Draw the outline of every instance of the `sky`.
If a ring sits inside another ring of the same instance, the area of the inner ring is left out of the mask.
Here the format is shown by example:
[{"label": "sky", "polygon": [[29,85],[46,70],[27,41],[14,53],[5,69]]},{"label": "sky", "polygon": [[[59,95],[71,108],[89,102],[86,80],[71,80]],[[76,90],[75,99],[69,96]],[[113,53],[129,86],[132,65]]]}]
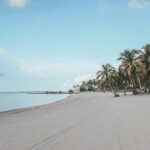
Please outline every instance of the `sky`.
[{"label": "sky", "polygon": [[150,0],[88,0],[0,0],[0,91],[52,90],[67,90],[75,84],[78,84],[85,80],[95,77],[95,73],[100,69],[102,64],[109,63],[117,67],[119,63],[116,59],[124,49],[131,49],[135,48],[140,49],[144,44],[149,43],[150,29]]}]

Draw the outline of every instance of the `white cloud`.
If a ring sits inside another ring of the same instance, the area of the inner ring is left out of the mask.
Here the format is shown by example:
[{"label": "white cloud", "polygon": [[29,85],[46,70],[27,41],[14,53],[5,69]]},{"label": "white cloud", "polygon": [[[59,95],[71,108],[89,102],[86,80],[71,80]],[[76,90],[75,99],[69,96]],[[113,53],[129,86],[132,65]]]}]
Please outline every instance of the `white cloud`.
[{"label": "white cloud", "polygon": [[74,84],[75,85],[80,85],[83,81],[87,81],[91,79],[93,79],[97,76],[94,75],[96,74],[90,73],[89,74],[81,75],[74,78],[75,79],[68,80],[64,83],[64,87],[67,88],[72,88]]},{"label": "white cloud", "polygon": [[150,7],[150,1],[146,0],[132,0],[128,3],[128,7],[131,8],[136,9],[140,9],[148,7]]},{"label": "white cloud", "polygon": [[[0,49],[0,58],[4,60],[8,65],[12,65],[21,72],[26,75],[30,77],[41,78],[46,78],[50,76],[52,74],[66,75],[69,74],[80,74],[84,72],[94,71],[98,68],[98,64],[86,62],[78,62],[74,63],[64,62],[50,62],[48,59],[36,57],[28,58],[22,58],[12,55],[9,51],[2,49]],[[92,76],[81,76],[73,80],[74,83],[79,83],[79,81],[86,80],[84,79],[89,78]]]},{"label": "white cloud", "polygon": [[7,57],[8,54],[6,50],[4,49],[0,49],[0,57]]},{"label": "white cloud", "polygon": [[0,49],[0,58],[6,60],[9,64],[9,62],[13,63],[11,62],[16,63],[17,63],[17,59],[6,50],[4,49]]},{"label": "white cloud", "polygon": [[7,3],[9,7],[16,9],[23,9],[27,7],[31,2],[31,0],[6,0]]},{"label": "white cloud", "polygon": [[75,78],[74,81],[75,84],[80,84],[84,81],[88,81],[88,80],[96,78],[94,77],[96,76],[91,73],[88,73],[90,74],[80,76]]},{"label": "white cloud", "polygon": [[20,70],[26,74],[30,76],[41,78],[43,78],[53,73],[58,74],[68,74],[72,73],[79,74],[81,72],[89,70],[89,68],[95,68],[95,64],[89,63],[63,63],[57,62],[55,63],[47,62],[43,60],[39,60],[38,62],[36,61],[25,61],[27,60],[20,62],[19,65]]}]

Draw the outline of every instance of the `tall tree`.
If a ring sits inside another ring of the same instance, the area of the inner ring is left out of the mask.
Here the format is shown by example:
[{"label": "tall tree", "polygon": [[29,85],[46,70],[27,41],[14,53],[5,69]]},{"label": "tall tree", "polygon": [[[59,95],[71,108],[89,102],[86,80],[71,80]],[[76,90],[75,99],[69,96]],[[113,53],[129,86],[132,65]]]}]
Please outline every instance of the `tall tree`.
[{"label": "tall tree", "polygon": [[129,82],[133,87],[134,91],[136,87],[137,76],[136,75],[136,66],[135,64],[137,60],[137,56],[139,53],[139,51],[134,49],[132,50],[126,50],[128,49],[124,50],[124,52],[120,53],[120,57],[117,59],[122,61],[120,67],[124,73],[128,78]]},{"label": "tall tree", "polygon": [[150,92],[150,44],[145,44],[147,45],[143,46],[143,50],[138,51],[140,52],[139,57],[139,61],[142,62],[145,67],[145,85],[147,89],[148,87]]},{"label": "tall tree", "polygon": [[109,64],[104,64],[106,65],[102,65],[102,70],[98,71],[97,74],[97,79],[99,79],[103,81],[107,82],[111,90],[115,95],[116,93],[113,88],[113,83],[112,85],[113,81],[113,77],[115,72],[115,68],[113,67]]}]

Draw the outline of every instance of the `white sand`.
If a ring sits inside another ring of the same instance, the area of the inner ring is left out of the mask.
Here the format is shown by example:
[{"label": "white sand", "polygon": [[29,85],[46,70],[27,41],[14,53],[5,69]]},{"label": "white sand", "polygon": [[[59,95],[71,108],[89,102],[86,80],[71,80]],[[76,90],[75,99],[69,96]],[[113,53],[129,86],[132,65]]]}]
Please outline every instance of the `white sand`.
[{"label": "white sand", "polygon": [[73,96],[63,101],[52,104],[34,108],[5,113],[0,113],[0,150],[150,150],[150,96],[129,96],[125,97],[115,98],[110,94],[90,93],[92,94],[82,94]]}]

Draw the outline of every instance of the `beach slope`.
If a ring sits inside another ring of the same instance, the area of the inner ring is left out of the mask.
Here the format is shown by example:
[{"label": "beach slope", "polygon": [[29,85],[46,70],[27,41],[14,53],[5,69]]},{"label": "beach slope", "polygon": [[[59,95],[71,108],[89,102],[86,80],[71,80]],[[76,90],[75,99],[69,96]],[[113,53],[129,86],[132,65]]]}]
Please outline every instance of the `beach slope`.
[{"label": "beach slope", "polygon": [[51,104],[27,109],[23,109],[15,111],[4,113],[0,113],[0,150],[149,150],[150,148],[150,96],[130,96],[115,98],[109,93],[105,94],[101,93],[88,93],[84,94],[74,95],[62,101]]}]

